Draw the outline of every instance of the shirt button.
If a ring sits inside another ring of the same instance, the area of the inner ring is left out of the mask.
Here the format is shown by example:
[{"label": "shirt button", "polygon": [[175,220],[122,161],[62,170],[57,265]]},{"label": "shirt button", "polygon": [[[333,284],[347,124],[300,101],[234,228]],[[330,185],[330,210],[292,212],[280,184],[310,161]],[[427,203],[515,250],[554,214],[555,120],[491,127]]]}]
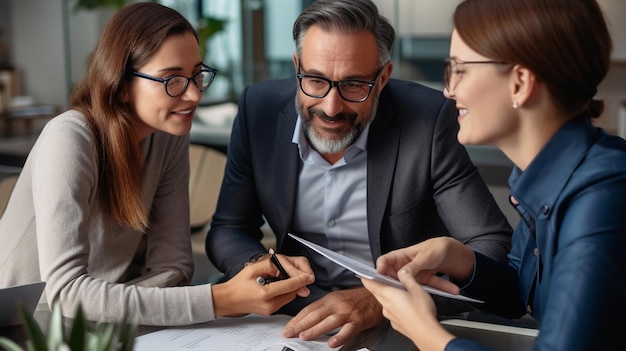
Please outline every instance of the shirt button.
[{"label": "shirt button", "polygon": [[331,220],[327,223],[328,227],[333,227],[335,225],[335,221],[333,220]]},{"label": "shirt button", "polygon": [[543,214],[547,214],[548,213],[550,208],[549,207],[547,204],[545,204],[541,207],[541,211]]},{"label": "shirt button", "polygon": [[534,248],[533,252],[534,256],[538,257],[540,253],[538,248]]}]

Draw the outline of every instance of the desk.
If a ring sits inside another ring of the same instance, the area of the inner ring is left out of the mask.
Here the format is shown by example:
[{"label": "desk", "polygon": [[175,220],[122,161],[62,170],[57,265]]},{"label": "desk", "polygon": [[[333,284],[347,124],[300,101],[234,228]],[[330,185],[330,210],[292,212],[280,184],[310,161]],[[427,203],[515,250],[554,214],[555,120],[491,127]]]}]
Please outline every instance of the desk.
[{"label": "desk", "polygon": [[[442,326],[454,335],[458,337],[474,340],[497,351],[528,351],[533,349],[534,341],[539,331],[534,328],[534,323],[525,319],[508,323],[509,325],[491,323],[491,321],[500,320],[500,318],[487,316],[479,312],[471,312],[441,319]],[[388,350],[409,351],[418,351],[417,347],[406,337],[393,329],[388,321],[384,321],[374,328],[362,332],[343,346],[339,351],[355,351],[365,347],[371,351],[384,351]]]},{"label": "desk", "polygon": [[[533,323],[524,319],[517,321],[513,321],[507,325],[490,323],[489,320],[498,320],[480,313],[472,312],[442,319],[442,325],[456,336],[476,340],[498,351],[523,351],[532,350],[533,344],[538,331],[532,327]],[[364,331],[360,333],[338,350],[341,351],[354,351],[364,348],[374,351],[418,351],[414,344],[407,338],[391,328],[389,321],[384,321],[375,327]],[[8,337],[19,343],[24,344],[28,337],[23,325],[7,328],[0,328],[0,336]],[[39,305],[34,314],[35,319],[42,328],[46,328],[50,312],[46,303]],[[137,329],[140,336],[163,328],[142,326]]]}]

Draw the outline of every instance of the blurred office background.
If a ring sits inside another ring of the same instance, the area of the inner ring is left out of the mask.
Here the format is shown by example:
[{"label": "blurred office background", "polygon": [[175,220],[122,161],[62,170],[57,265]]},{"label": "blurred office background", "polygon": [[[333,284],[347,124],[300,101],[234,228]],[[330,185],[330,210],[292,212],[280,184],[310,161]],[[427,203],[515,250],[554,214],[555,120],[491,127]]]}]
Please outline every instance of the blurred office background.
[{"label": "blurred office background", "polygon": [[[19,95],[30,96],[35,103],[58,105],[60,109],[66,108],[70,91],[83,72],[87,58],[94,46],[105,23],[116,10],[112,7],[98,7],[93,9],[75,8],[79,0],[0,0],[0,68],[13,67],[19,72]],[[235,102],[239,93],[246,85],[263,80],[293,75],[292,55],[294,47],[291,35],[292,23],[302,9],[314,0],[157,0],[166,5],[177,9],[197,26],[205,16],[225,21],[224,29],[211,37],[207,44],[206,62],[221,70],[216,83],[206,94],[204,103],[213,103],[226,100]],[[395,77],[424,82],[435,87],[441,87],[441,61],[448,54],[449,35],[451,31],[451,13],[460,0],[374,0],[396,28],[397,34],[393,55]],[[616,45],[613,68],[609,77],[600,89],[599,96],[606,98],[609,106],[605,126],[609,131],[617,130],[618,109],[626,96],[626,24],[623,19],[626,15],[626,0],[599,0],[610,21]],[[97,0],[82,2],[92,3]]]}]

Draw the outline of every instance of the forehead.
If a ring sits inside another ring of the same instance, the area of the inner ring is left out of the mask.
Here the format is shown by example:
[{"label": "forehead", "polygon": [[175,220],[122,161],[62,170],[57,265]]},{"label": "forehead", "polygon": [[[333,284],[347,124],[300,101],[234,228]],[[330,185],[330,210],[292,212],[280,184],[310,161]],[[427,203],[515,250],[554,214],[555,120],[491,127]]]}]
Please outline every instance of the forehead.
[{"label": "forehead", "polygon": [[143,68],[162,69],[166,67],[185,69],[189,67],[193,68],[201,62],[201,56],[199,51],[199,47],[194,35],[190,31],[183,34],[173,34],[164,39],[157,51],[152,55]]},{"label": "forehead", "polygon": [[373,34],[369,32],[345,33],[337,31],[324,31],[318,26],[312,26],[307,31],[302,42],[302,50],[300,60],[300,64],[308,71],[317,71],[331,77],[345,75],[371,75],[378,67],[378,54],[376,40]]},{"label": "forehead", "polygon": [[479,54],[468,46],[463,40],[459,34],[456,30],[454,30],[451,37],[450,52],[450,57],[455,58],[462,61],[474,61],[487,60],[487,58]]}]

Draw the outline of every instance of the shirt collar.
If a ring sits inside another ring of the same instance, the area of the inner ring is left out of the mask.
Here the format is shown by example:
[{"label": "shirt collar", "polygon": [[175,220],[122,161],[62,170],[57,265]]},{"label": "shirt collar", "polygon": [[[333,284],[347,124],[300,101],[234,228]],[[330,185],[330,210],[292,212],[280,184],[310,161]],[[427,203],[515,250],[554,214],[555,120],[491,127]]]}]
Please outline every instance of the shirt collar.
[{"label": "shirt collar", "polygon": [[583,159],[587,151],[597,135],[596,131],[588,117],[582,116],[573,119],[564,125],[548,142],[523,172],[515,166],[509,178],[509,184],[513,197],[518,201],[535,217],[547,216],[574,171]]}]

